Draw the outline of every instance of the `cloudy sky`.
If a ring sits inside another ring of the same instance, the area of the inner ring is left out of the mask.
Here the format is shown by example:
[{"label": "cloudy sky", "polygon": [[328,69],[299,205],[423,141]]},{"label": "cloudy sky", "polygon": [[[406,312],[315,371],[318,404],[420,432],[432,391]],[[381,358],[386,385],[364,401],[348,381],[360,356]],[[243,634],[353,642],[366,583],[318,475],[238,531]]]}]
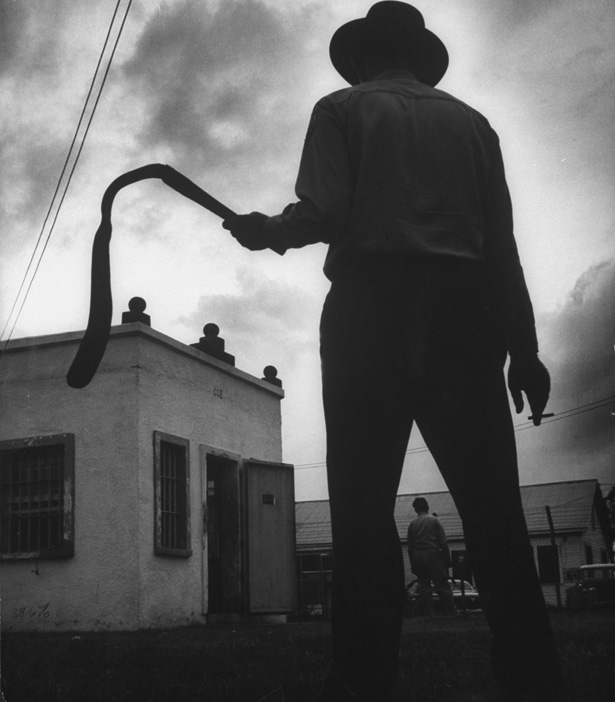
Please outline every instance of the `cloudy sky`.
[{"label": "cloudy sky", "polygon": [[[110,181],[127,170],[153,162],[170,163],[237,212],[259,210],[273,215],[291,200],[303,138],[313,104],[322,95],[345,86],[328,61],[329,37],[342,22],[365,14],[372,0],[134,0],[77,167],[42,258],[54,213],[43,227],[116,5],[116,0],[0,0],[0,149],[0,326],[14,338],[84,329],[87,320],[90,248],[99,219],[99,200]],[[417,5],[449,50],[452,65],[439,86],[484,112],[500,136],[515,208],[517,238],[538,321],[541,356],[553,374],[552,421],[537,429],[526,425],[528,411],[516,418],[522,483],[597,477],[605,489],[615,482],[615,353],[615,228],[613,111],[615,107],[615,5],[608,0],[423,0]],[[270,252],[251,253],[240,248],[221,227],[218,219],[154,180],[124,189],[114,204],[112,254],[114,324],[135,294],[146,298],[153,327],[187,344],[199,340],[205,322],[217,322],[238,367],[260,377],[265,364],[275,364],[284,383],[283,420],[284,460],[296,465],[297,499],[326,498],[318,349],[318,316],[328,285],[321,271],[326,247],[319,245],[278,256]],[[419,434],[414,432],[400,492],[423,492],[445,488]],[[32,255],[39,269],[17,296]],[[121,0],[119,17],[129,2]]]}]

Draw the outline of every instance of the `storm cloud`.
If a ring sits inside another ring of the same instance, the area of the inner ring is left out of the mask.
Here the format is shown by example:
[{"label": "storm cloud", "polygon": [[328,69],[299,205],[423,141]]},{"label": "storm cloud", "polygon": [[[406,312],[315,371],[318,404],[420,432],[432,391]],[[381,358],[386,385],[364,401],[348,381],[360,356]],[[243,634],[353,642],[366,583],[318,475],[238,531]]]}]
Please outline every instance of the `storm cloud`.
[{"label": "storm cloud", "polygon": [[552,381],[552,394],[547,410],[555,413],[555,417],[536,430],[532,428],[517,435],[526,468],[533,479],[545,473],[555,472],[570,479],[584,473],[589,468],[607,485],[612,484],[613,474],[612,468],[615,434],[612,413],[615,407],[615,263],[611,259],[594,265],[582,275],[560,308],[549,314],[540,316],[537,321],[541,343],[541,357],[549,369]]},{"label": "storm cloud", "polygon": [[312,348],[317,337],[313,321],[318,314],[320,301],[301,287],[259,276],[253,268],[242,266],[236,270],[237,292],[229,294],[216,294],[201,296],[193,313],[188,317],[182,317],[179,321],[189,328],[202,328],[207,322],[215,322],[221,329],[221,335],[227,339],[227,350],[241,358],[241,367],[250,369],[252,364],[258,365],[257,359],[285,368],[287,373],[294,368],[306,347]]},{"label": "storm cloud", "polygon": [[310,43],[324,12],[289,4],[282,10],[255,0],[230,0],[215,6],[187,1],[168,6],[159,14],[154,14],[142,33],[133,56],[124,66],[125,75],[143,98],[143,124],[139,136],[141,148],[162,147],[170,151],[179,167],[187,166],[205,177],[224,181],[230,167],[240,173],[243,188],[259,189],[260,174],[268,172],[271,188],[278,184],[282,158],[292,147],[299,153],[301,135],[308,123],[311,97],[306,97],[305,83],[311,52]]},{"label": "storm cloud", "polygon": [[[2,246],[15,245],[15,237],[22,237],[24,228],[35,239],[50,203],[67,155],[91,82],[113,8],[98,8],[95,0],[87,0],[77,5],[67,2],[48,3],[43,0],[23,2],[0,0],[0,90],[3,108],[0,114],[0,156],[3,166],[0,176],[0,217],[3,227]],[[88,46],[92,36],[96,37],[95,53],[90,54]],[[85,148],[81,158],[84,165],[89,160],[91,152]],[[101,27],[101,36],[94,30]]]},{"label": "storm cloud", "polygon": [[542,318],[542,333],[545,339],[542,353],[554,370],[554,382],[562,409],[572,408],[609,396],[615,397],[615,261],[604,261],[593,266],[581,276],[560,309]]},{"label": "storm cloud", "polygon": [[[499,134],[514,205],[517,241],[537,316],[541,355],[552,374],[553,388],[548,410],[557,413],[553,422],[517,432],[523,483],[591,476],[612,484],[613,428],[609,406],[585,411],[583,407],[614,394],[613,315],[615,232],[615,139],[611,123],[615,104],[615,5],[609,0],[581,3],[576,0],[422,0],[418,5],[430,26],[446,43],[452,62],[440,86],[484,113]],[[322,95],[346,86],[327,58],[330,37],[342,23],[365,14],[373,0],[167,0],[159,3],[133,2],[96,115],[61,214],[13,337],[83,329],[86,323],[91,241],[98,222],[100,199],[107,185],[122,172],[152,162],[168,162],[236,211],[279,212],[290,201],[311,108]],[[145,297],[155,328],[189,344],[197,341],[206,322],[216,322],[238,367],[259,376],[265,364],[278,366],[287,395],[283,403],[285,459],[299,464],[324,460],[324,432],[319,388],[318,315],[328,284],[322,273],[325,246],[313,246],[279,255],[244,251],[220,226],[220,220],[157,182],[128,187],[114,203],[112,250],[116,320],[132,295]],[[115,6],[105,0],[0,0],[0,130],[1,312],[7,317],[57,182]],[[413,491],[426,482],[413,454]],[[310,497],[325,497],[323,485]]]}]

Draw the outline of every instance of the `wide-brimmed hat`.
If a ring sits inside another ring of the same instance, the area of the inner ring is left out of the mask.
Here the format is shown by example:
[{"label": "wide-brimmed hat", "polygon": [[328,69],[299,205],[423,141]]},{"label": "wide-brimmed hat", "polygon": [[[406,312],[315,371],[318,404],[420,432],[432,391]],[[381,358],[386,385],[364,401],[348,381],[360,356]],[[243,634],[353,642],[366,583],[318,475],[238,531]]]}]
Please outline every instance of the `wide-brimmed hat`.
[{"label": "wide-brimmed hat", "polygon": [[411,5],[395,0],[384,0],[373,5],[367,13],[366,17],[353,20],[341,26],[334,34],[330,43],[330,57],[334,67],[349,84],[356,85],[361,81],[354,67],[354,61],[361,57],[386,53],[398,53],[402,50],[421,59],[417,63],[417,79],[434,87],[442,78],[448,67],[448,53],[444,44],[435,34],[425,28],[424,19],[420,11]]}]

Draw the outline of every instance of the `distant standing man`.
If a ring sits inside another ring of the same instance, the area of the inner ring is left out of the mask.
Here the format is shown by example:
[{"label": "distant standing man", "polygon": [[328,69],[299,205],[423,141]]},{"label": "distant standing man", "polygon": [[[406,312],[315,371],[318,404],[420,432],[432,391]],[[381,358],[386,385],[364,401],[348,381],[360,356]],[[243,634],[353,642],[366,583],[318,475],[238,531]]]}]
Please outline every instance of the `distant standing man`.
[{"label": "distant standing man", "polygon": [[429,613],[433,612],[432,591],[432,583],[443,607],[444,612],[450,614],[457,613],[448,577],[448,569],[451,564],[450,552],[443,526],[437,517],[429,514],[429,506],[427,500],[422,497],[417,497],[413,502],[413,507],[418,516],[409,524],[407,536],[407,545],[411,569],[418,579],[418,604],[422,613]]},{"label": "distant standing man", "polygon": [[329,245],[324,270],[331,283],[322,314],[320,330],[324,410],[327,434],[327,471],[333,543],[332,666],[320,702],[385,702],[391,700],[397,675],[405,597],[403,555],[394,517],[397,492],[412,427],[415,421],[450,490],[462,520],[469,559],[493,637],[492,658],[495,677],[506,700],[561,700],[560,664],[534,560],[521,502],[514,433],[503,371],[507,353],[511,356],[507,382],[518,413],[524,408],[523,392],[538,426],[551,389],[549,374],[539,359],[533,312],[514,237],[512,211],[498,138],[485,117],[456,97],[435,88],[448,67],[448,52],[440,39],[426,28],[422,13],[407,3],[386,0],[372,5],[366,16],[346,23],[333,34],[329,49],[333,65],[350,86],[326,96],[316,104],[306,136],[296,186],[297,200],[272,217],[259,213],[234,216],[223,223],[240,244],[253,251],[269,248],[279,253],[319,242]]}]

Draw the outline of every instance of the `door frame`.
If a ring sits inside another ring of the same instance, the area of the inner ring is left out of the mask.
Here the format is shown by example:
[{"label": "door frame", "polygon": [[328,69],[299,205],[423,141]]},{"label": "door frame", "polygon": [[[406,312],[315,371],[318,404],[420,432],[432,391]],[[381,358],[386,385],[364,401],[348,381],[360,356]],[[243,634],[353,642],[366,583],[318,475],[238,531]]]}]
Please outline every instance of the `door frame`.
[{"label": "door frame", "polygon": [[235,452],[227,451],[205,444],[199,444],[199,470],[201,481],[200,495],[201,511],[201,608],[203,615],[209,614],[209,576],[208,553],[207,504],[208,479],[207,466],[208,457],[220,458],[236,464],[238,476],[238,490],[237,494],[238,504],[239,548],[240,564],[240,580],[242,608],[245,608],[245,598],[244,573],[245,569],[243,541],[243,514],[242,457]]}]

